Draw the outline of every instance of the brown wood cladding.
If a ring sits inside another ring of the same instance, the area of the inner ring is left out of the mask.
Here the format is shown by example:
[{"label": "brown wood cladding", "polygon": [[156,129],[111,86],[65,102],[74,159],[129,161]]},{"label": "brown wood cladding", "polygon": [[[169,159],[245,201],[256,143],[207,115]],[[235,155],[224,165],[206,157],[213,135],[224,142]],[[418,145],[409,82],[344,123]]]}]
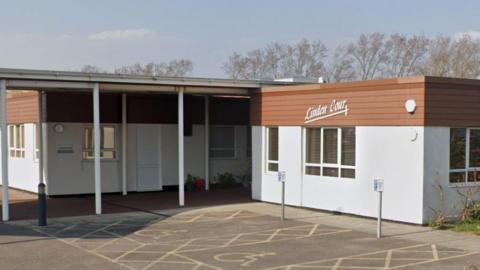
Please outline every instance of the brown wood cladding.
[{"label": "brown wood cladding", "polygon": [[426,98],[425,124],[429,126],[471,127],[480,127],[480,86],[477,81],[472,81],[460,81],[456,83],[447,81],[443,82],[427,82],[425,94]]},{"label": "brown wood cladding", "polygon": [[[177,95],[161,94],[127,94],[127,121],[130,123],[147,123],[176,124],[178,112],[177,108],[178,104]],[[47,122],[67,122],[90,123],[93,119],[93,110],[92,95],[89,93],[72,93],[52,92],[47,94]],[[211,124],[218,125],[248,125],[249,121],[249,99],[211,97],[210,102],[210,118]],[[121,95],[116,93],[101,93],[100,98],[100,117],[102,123],[121,123]],[[185,126],[204,123],[204,96],[196,96],[186,95],[184,98],[184,118]]]},{"label": "brown wood cladding", "polygon": [[[321,85],[300,86],[296,87],[290,86],[289,90],[275,91],[267,88],[259,93],[254,94],[251,101],[251,125],[315,126],[351,126],[366,125],[377,126],[382,125],[403,126],[424,125],[424,83],[413,80],[401,83],[391,79],[391,81],[382,81],[380,85],[370,82],[352,84],[352,83],[341,84]],[[342,114],[305,124],[305,118],[307,111],[310,107],[318,107],[320,104],[330,106],[332,100],[347,100],[349,110],[347,115]],[[414,99],[418,105],[414,114],[407,113],[404,106],[407,99]]]},{"label": "brown wood cladding", "polygon": [[37,92],[21,92],[12,94],[8,97],[7,112],[7,119],[8,123],[16,124],[23,123],[33,123],[38,122],[38,97]]}]

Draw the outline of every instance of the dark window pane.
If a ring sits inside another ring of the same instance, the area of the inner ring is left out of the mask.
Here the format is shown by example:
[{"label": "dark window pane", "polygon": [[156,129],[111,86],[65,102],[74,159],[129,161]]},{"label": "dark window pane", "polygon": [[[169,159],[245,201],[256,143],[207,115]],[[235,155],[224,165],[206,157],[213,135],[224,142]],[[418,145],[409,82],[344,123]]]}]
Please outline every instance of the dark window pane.
[{"label": "dark window pane", "polygon": [[321,175],[321,172],[320,167],[306,166],[305,174],[310,175]]},{"label": "dark window pane", "polygon": [[268,166],[268,171],[274,171],[274,172],[278,171],[278,164],[274,163],[269,163]]},{"label": "dark window pane", "polygon": [[465,173],[463,172],[452,172],[450,173],[449,182],[452,183],[464,183],[465,181]]},{"label": "dark window pane", "polygon": [[235,146],[235,131],[234,127],[211,127],[210,132],[210,148],[234,148]]},{"label": "dark window pane", "polygon": [[342,160],[341,164],[343,165],[347,165],[354,166],[355,164],[355,128],[342,128],[342,151],[341,160]]},{"label": "dark window pane", "polygon": [[341,169],[341,177],[348,178],[355,178],[355,169]]},{"label": "dark window pane", "polygon": [[466,133],[466,128],[452,128],[450,131],[450,169],[460,169],[465,168],[465,155]]},{"label": "dark window pane", "polygon": [[480,167],[480,130],[478,129],[471,129],[470,132],[470,143],[469,148],[470,146],[469,153],[469,166],[472,167]]},{"label": "dark window pane", "polygon": [[321,129],[319,128],[309,128],[307,129],[306,130],[306,163],[315,163],[319,164],[320,162],[320,155]]},{"label": "dark window pane", "polygon": [[278,128],[268,128],[268,160],[278,161]]},{"label": "dark window pane", "polygon": [[323,176],[327,176],[338,177],[338,168],[334,168],[324,167],[323,170]]},{"label": "dark window pane", "polygon": [[331,163],[336,164],[338,161],[338,157],[337,159],[338,154],[337,149],[338,151],[338,142],[337,138],[338,134],[337,129],[324,129],[323,148],[323,163]]},{"label": "dark window pane", "polygon": [[480,171],[472,171],[468,173],[468,182],[480,182]]}]

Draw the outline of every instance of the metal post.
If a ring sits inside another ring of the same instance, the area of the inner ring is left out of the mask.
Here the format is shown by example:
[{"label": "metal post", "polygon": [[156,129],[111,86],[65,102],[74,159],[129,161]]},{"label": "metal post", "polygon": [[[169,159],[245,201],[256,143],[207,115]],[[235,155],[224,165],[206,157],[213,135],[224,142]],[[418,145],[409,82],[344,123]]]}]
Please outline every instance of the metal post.
[{"label": "metal post", "polygon": [[382,235],[382,196],[383,192],[381,191],[379,191],[378,194],[379,200],[378,211],[377,228],[377,239],[380,239]]},{"label": "metal post", "polygon": [[205,143],[205,190],[209,190],[209,139],[209,126],[210,128],[209,121],[209,96],[205,96],[205,129],[204,134],[205,140],[204,145]]},{"label": "metal post", "polygon": [[101,175],[100,154],[100,145],[101,141],[100,136],[101,136],[100,131],[100,123],[99,92],[99,84],[95,82],[93,92],[93,100],[94,122],[94,158],[95,192],[95,210],[97,215],[102,214],[101,190]]},{"label": "metal post", "polygon": [[184,206],[184,113],[183,102],[184,90],[181,86],[178,89],[178,175],[179,179],[178,184],[179,182],[179,206]]},{"label": "metal post", "polygon": [[44,175],[43,165],[44,167],[43,158],[43,114],[43,94],[40,90],[38,93],[38,127],[37,134],[38,138],[36,138],[38,145],[37,144],[38,150],[38,165],[39,173],[38,171],[39,176],[38,193],[38,226],[47,226],[46,203],[46,186],[44,182],[44,178],[43,173]]},{"label": "metal post", "polygon": [[127,195],[127,98],[126,93],[122,93],[122,193],[124,196]]},{"label": "metal post", "polygon": [[8,143],[7,136],[8,132],[7,117],[7,97],[6,80],[0,80],[0,108],[1,120],[0,124],[1,136],[1,160],[2,194],[2,221],[9,221],[9,204],[8,181]]},{"label": "metal post", "polygon": [[282,190],[281,207],[281,220],[284,221],[285,219],[285,181],[283,181],[281,182],[282,186]]}]

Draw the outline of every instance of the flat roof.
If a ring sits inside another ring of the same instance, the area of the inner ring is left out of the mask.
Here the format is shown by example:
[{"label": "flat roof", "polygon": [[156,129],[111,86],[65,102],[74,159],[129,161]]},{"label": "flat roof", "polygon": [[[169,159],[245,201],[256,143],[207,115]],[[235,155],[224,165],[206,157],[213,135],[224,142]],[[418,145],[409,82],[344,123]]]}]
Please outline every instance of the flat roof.
[{"label": "flat roof", "polygon": [[93,88],[94,83],[100,83],[100,90],[123,91],[131,91],[140,92],[144,91],[153,92],[176,92],[178,87],[184,87],[186,93],[201,93],[248,94],[250,90],[257,90],[263,87],[270,86],[284,86],[298,83],[263,80],[248,80],[222,79],[191,77],[175,77],[132,75],[107,73],[92,73],[68,71],[17,69],[0,68],[0,80],[3,79],[7,80],[7,88],[10,90],[65,90],[69,89],[86,90]]},{"label": "flat roof", "polygon": [[412,76],[410,77],[403,77],[387,79],[380,79],[359,81],[339,82],[335,83],[313,84],[308,84],[284,86],[280,87],[275,85],[267,86],[262,87],[261,92],[277,92],[290,91],[309,90],[332,89],[343,89],[352,88],[352,89],[364,87],[400,84],[408,84],[421,83],[430,84],[428,83],[437,84],[464,85],[475,86],[480,86],[480,79],[469,79],[446,77],[424,76]]}]

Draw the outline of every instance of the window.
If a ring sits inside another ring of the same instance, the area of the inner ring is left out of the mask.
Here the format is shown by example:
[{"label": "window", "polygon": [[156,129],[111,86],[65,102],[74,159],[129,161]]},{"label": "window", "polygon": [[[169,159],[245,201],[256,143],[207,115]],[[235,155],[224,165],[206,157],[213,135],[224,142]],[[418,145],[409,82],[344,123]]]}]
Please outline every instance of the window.
[{"label": "window", "polygon": [[212,126],[210,130],[210,157],[220,159],[231,159],[236,157],[235,144],[235,127],[231,126]]},{"label": "window", "polygon": [[476,128],[450,128],[450,168],[449,183],[471,183],[480,181],[480,129]]},{"label": "window", "polygon": [[25,129],[23,124],[18,124],[16,125],[9,125],[9,149],[10,157],[20,158],[24,158],[25,156]]},{"label": "window", "polygon": [[355,178],[355,142],[356,138],[355,133],[355,128],[305,128],[305,174],[310,175],[349,178]]},{"label": "window", "polygon": [[266,160],[267,172],[278,172],[278,159],[279,161],[278,155],[279,157],[278,150],[278,128],[276,127],[270,127],[266,129],[267,133],[267,138],[266,136],[267,141],[266,145],[267,147],[266,156],[267,162]]},{"label": "window", "polygon": [[[115,128],[111,126],[102,126],[100,129],[101,132],[100,137],[100,159],[116,159],[115,142]],[[83,159],[94,159],[94,131],[93,127],[89,127],[84,129],[84,136]]]}]

